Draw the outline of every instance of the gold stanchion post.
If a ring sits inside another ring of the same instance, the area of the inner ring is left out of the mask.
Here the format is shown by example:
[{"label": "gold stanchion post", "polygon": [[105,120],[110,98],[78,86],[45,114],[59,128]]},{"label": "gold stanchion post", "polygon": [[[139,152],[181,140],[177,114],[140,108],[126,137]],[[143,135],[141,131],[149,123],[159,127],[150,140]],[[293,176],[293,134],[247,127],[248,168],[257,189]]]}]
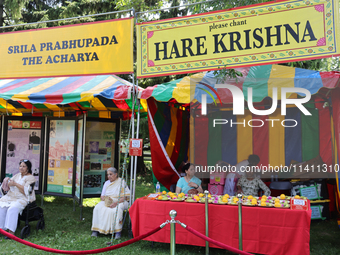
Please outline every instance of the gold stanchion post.
[{"label": "gold stanchion post", "polygon": [[177,216],[177,212],[175,210],[171,210],[169,214],[171,218],[170,223],[170,255],[175,255],[175,251],[176,237],[176,224],[175,217]]},{"label": "gold stanchion post", "polygon": [[239,225],[239,250],[243,251],[242,242],[242,194],[238,194],[238,200],[239,198],[238,205],[238,209]]},{"label": "gold stanchion post", "polygon": [[[208,213],[208,197],[209,191],[207,190],[204,191],[205,197],[205,222],[206,232],[206,236],[209,237],[209,225],[208,218],[209,220]],[[206,241],[206,255],[209,255],[209,243],[210,242]]]}]

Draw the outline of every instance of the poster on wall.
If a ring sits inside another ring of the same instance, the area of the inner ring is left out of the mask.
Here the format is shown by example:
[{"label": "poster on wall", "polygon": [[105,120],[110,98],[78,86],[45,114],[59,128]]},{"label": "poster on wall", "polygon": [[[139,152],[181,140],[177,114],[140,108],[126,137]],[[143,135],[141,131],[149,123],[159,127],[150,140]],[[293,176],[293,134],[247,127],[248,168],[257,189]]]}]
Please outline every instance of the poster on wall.
[{"label": "poster on wall", "polygon": [[47,191],[50,192],[68,194],[72,194],[73,166],[74,153],[75,125],[75,120],[51,120],[50,123],[49,153],[48,158],[48,166],[47,187]]},{"label": "poster on wall", "polygon": [[42,122],[40,121],[8,120],[8,125],[6,151],[6,176],[11,177],[18,173],[19,173],[19,164],[20,160],[24,159],[28,159],[32,164],[32,173],[36,180],[35,186],[35,190],[39,190],[39,176],[41,144],[41,132]]},{"label": "poster on wall", "polygon": [[86,171],[84,175],[84,194],[101,194],[102,190],[103,184],[106,180],[105,179],[105,171]]},{"label": "poster on wall", "polygon": [[83,124],[84,120],[83,119],[79,119],[81,120],[78,120],[78,129],[77,144],[77,148],[76,167],[75,188],[75,195],[79,200],[81,195],[80,193],[81,191],[81,183],[82,175],[81,177],[82,170],[82,166],[83,160],[82,161],[83,136]]},{"label": "poster on wall", "polygon": [[110,167],[114,166],[115,154],[116,123],[106,122],[91,121],[87,121],[86,124],[85,147],[85,155],[84,168],[85,172],[84,177],[84,194],[100,194],[102,189],[103,184],[105,181],[105,171]]}]

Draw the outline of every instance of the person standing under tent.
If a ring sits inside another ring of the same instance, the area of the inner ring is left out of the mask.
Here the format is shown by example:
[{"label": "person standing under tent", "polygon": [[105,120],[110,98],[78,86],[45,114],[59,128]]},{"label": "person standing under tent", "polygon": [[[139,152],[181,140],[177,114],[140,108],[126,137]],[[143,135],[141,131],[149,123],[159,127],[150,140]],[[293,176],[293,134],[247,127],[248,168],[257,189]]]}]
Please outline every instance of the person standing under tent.
[{"label": "person standing under tent", "polygon": [[127,201],[130,195],[130,191],[125,181],[118,177],[118,173],[116,168],[111,167],[107,169],[107,174],[108,180],[104,184],[100,199],[102,200],[95,206],[93,213],[92,226],[91,228],[92,232],[92,236],[97,236],[98,233],[105,234],[110,234],[115,233],[115,239],[120,239],[121,235],[123,220],[123,211],[128,209],[128,203]]}]

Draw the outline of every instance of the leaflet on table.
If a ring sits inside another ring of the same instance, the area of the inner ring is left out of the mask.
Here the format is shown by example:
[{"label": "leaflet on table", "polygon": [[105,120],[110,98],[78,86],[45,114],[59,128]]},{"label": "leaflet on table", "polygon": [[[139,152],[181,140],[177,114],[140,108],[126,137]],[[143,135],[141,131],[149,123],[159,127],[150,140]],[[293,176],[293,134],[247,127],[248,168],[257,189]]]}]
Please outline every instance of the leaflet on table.
[{"label": "leaflet on table", "polygon": [[306,199],[301,199],[291,198],[291,203],[290,201],[291,206],[291,210],[308,210],[308,203]]},{"label": "leaflet on table", "polygon": [[159,196],[159,194],[157,193],[151,193],[153,194],[149,194],[148,197],[151,198],[155,198]]}]

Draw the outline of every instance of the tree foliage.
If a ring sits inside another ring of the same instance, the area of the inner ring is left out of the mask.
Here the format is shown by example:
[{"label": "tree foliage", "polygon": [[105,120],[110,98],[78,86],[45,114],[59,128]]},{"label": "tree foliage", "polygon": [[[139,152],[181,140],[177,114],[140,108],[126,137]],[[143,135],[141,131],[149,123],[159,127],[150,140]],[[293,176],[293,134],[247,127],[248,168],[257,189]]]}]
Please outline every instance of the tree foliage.
[{"label": "tree foliage", "polygon": [[22,16],[21,14],[22,10],[25,6],[27,4],[28,0],[0,0],[0,26],[4,26],[2,25],[4,24],[8,25],[12,23],[9,21],[18,22]]}]

